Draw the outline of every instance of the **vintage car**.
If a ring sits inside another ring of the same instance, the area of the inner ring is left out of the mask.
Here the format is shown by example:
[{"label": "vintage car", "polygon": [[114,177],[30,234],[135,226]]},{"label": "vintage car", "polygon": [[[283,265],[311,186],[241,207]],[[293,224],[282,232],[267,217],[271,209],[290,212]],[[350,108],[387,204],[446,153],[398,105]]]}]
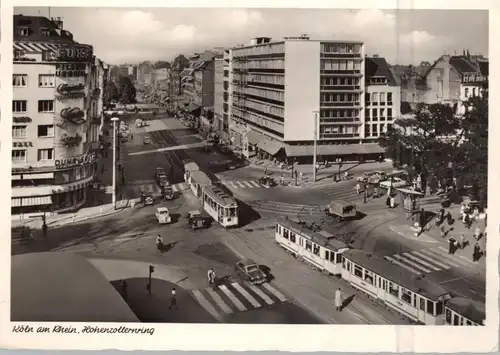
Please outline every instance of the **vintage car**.
[{"label": "vintage car", "polygon": [[208,214],[204,212],[200,212],[199,210],[194,210],[189,212],[187,217],[188,221],[188,223],[191,227],[193,229],[206,228],[210,227],[213,221],[212,217],[208,215]]},{"label": "vintage car", "polygon": [[260,178],[259,178],[258,182],[266,187],[272,187],[277,185],[276,181],[271,177],[266,175]]},{"label": "vintage car", "polygon": [[154,203],[154,198],[151,192],[147,193],[146,193],[144,197],[144,204],[147,205],[153,205]]},{"label": "vintage car", "polygon": [[164,169],[160,167],[157,167],[155,171],[154,177],[157,183],[160,187],[168,186],[169,184],[168,178],[166,174]]},{"label": "vintage car", "polygon": [[168,185],[164,185],[166,186],[162,186],[162,194],[164,198],[164,199],[168,200],[172,200],[174,197],[174,192],[172,186]]},{"label": "vintage car", "polygon": [[388,180],[383,181],[379,183],[380,186],[388,189],[388,188],[392,187],[393,188],[400,188],[405,186],[408,185],[406,181],[400,178],[396,177],[393,177]]},{"label": "vintage car", "polygon": [[356,205],[346,201],[342,200],[333,200],[325,210],[325,215],[333,217],[339,221],[343,221],[343,220],[355,218],[357,216],[357,212]]},{"label": "vintage car", "polygon": [[356,177],[356,180],[359,182],[368,182],[370,178],[374,177],[375,173],[373,172],[365,172],[365,173],[361,175]]},{"label": "vintage car", "polygon": [[149,136],[145,136],[143,139],[143,143],[146,145],[151,143],[151,140]]},{"label": "vintage car", "polygon": [[244,281],[247,281],[253,284],[261,284],[267,281],[267,275],[264,273],[256,262],[250,259],[244,259],[237,262],[235,266],[235,270],[238,276],[242,277]]},{"label": "vintage car", "polygon": [[162,224],[167,224],[171,223],[171,216],[170,216],[168,208],[164,207],[161,207],[157,208],[155,215],[158,220],[159,223]]}]

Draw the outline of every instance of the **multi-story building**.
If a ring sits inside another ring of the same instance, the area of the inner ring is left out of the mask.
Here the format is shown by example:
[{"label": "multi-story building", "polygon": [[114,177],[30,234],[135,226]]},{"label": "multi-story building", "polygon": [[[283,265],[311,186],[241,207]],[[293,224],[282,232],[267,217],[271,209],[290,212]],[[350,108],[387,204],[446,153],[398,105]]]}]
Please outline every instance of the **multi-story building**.
[{"label": "multi-story building", "polygon": [[168,107],[170,112],[176,112],[179,108],[179,100],[181,100],[182,89],[181,82],[181,74],[185,68],[189,66],[189,61],[182,55],[178,55],[171,64],[171,67],[169,75],[169,85],[168,89],[169,103]]},{"label": "multi-story building", "polygon": [[88,106],[98,96],[95,89],[99,84],[91,75],[95,63],[92,46],[75,42],[71,33],[63,28],[63,22],[60,18],[50,19],[42,17],[14,15],[14,28],[13,99],[12,105],[13,117],[12,134],[13,138],[12,157],[12,215],[22,215],[37,213],[57,213],[76,209],[86,202],[87,186],[94,178],[96,155],[91,151],[92,131],[91,126],[94,113]]},{"label": "multi-story building", "polygon": [[316,138],[318,155],[326,159],[342,157],[349,155],[368,155],[379,154],[384,150],[376,144],[361,144],[364,140],[364,105],[363,94],[365,90],[364,73],[364,43],[355,41],[315,41],[304,35],[299,37],[286,37],[280,41],[273,41],[269,38],[256,38],[248,45],[232,48],[232,107],[231,120],[235,121],[231,126],[244,125],[249,145],[271,156],[281,155],[286,157],[311,159],[313,154],[313,145]]},{"label": "multi-story building", "polygon": [[224,58],[216,58],[214,65],[214,128],[218,131],[223,131],[224,121],[223,122],[224,108]]},{"label": "multi-story building", "polygon": [[222,130],[226,133],[230,135],[230,130],[231,130],[229,125],[231,121],[229,118],[231,117],[232,97],[232,88],[231,81],[232,83],[231,64],[231,49],[224,50],[223,59],[224,62],[223,67],[223,117],[222,121],[223,125]]},{"label": "multi-story building", "polygon": [[381,135],[387,131],[392,125],[395,120],[400,117],[401,108],[400,91],[400,87],[396,75],[392,71],[385,59],[377,56],[365,57],[365,105],[364,142],[369,142],[376,143]]}]

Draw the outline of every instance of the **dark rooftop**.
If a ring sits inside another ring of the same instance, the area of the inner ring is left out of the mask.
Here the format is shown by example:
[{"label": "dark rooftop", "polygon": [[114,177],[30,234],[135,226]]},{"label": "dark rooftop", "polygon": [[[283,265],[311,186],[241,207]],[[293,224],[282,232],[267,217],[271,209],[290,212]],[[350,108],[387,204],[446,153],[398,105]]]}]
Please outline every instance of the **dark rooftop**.
[{"label": "dark rooftop", "polygon": [[463,298],[453,298],[447,302],[446,307],[447,307],[468,319],[478,324],[482,325],[485,318],[485,304],[475,301]]},{"label": "dark rooftop", "polygon": [[450,65],[454,67],[460,74],[467,73],[474,73],[479,71],[477,67],[465,56],[451,56],[450,59]]},{"label": "dark rooftop", "polygon": [[[14,15],[13,24],[13,41],[54,42],[64,44],[78,44],[73,39],[72,33],[63,29],[62,28],[62,21],[58,20],[51,20],[45,17],[39,16],[34,16]],[[21,35],[19,31],[20,28],[27,28],[27,35]]]},{"label": "dark rooftop", "polygon": [[480,70],[480,71],[483,76],[488,77],[489,75],[489,62],[487,61],[480,61],[478,62]]},{"label": "dark rooftop", "polygon": [[365,75],[367,79],[371,77],[383,77],[387,78],[389,86],[398,86],[397,81],[390,67],[385,58],[379,57],[365,57]]},{"label": "dark rooftop", "polygon": [[11,257],[11,321],[60,322],[138,322],[137,318],[116,290],[92,264],[85,258],[76,254],[61,252],[45,252],[47,253],[25,254]]}]

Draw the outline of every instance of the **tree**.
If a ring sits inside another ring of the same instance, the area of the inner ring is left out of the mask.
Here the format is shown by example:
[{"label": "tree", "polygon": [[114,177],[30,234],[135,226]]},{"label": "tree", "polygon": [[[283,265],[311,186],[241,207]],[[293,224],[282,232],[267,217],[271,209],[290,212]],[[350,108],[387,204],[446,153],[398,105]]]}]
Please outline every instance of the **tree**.
[{"label": "tree", "polygon": [[111,81],[108,81],[106,85],[105,91],[104,94],[105,98],[104,100],[107,104],[112,101],[119,101],[120,99],[120,95],[118,87],[115,82]]},{"label": "tree", "polygon": [[128,76],[121,76],[118,81],[118,89],[120,100],[123,104],[131,104],[136,103],[136,90],[131,80]]}]

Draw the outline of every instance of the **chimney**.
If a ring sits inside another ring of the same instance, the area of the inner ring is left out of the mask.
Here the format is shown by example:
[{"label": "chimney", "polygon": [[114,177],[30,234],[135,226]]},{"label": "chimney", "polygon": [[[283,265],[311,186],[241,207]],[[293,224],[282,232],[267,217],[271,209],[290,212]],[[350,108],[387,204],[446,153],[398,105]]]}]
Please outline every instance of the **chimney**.
[{"label": "chimney", "polygon": [[378,54],[374,54],[373,57],[374,58],[379,58],[379,55]]}]

